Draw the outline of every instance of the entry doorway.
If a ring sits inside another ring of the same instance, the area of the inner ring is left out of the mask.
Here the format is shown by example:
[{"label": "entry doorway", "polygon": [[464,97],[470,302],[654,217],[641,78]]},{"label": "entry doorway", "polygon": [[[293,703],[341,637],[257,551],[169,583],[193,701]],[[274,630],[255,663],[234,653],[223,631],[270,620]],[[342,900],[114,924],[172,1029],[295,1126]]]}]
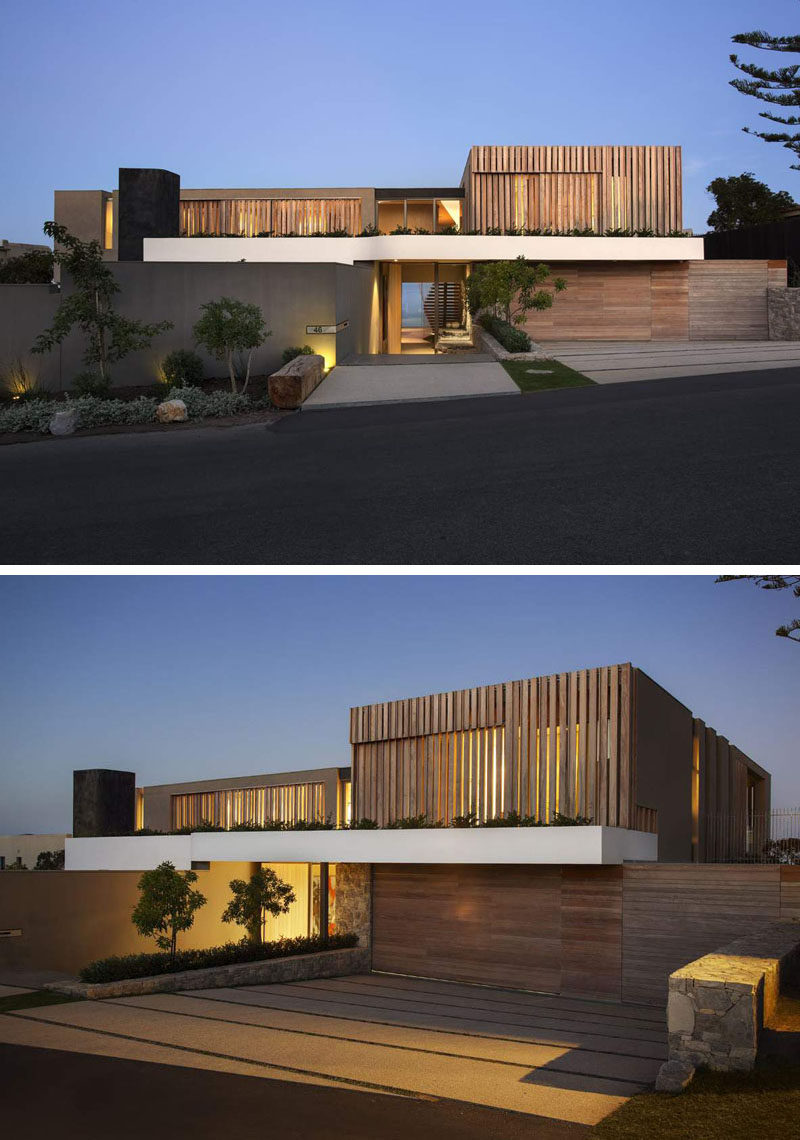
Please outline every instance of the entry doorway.
[{"label": "entry doorway", "polygon": [[382,352],[389,354],[434,354],[445,349],[446,342],[461,338],[466,341],[469,333],[469,321],[466,302],[466,282],[468,266],[462,263],[409,262],[390,262],[381,266],[382,298]]}]

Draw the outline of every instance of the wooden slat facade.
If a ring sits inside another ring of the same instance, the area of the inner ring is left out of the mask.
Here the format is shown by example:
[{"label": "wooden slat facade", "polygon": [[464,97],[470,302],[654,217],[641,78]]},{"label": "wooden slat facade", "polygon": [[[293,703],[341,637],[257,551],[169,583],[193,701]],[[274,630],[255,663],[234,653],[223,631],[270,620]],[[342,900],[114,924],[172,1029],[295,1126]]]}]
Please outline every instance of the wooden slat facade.
[{"label": "wooden slat facade", "polygon": [[761,771],[748,756],[700,719],[693,721],[694,778],[697,787],[693,794],[698,806],[695,859],[700,862],[722,862],[760,853],[769,838],[766,814],[770,797],[769,775]]},{"label": "wooden slat facade", "polygon": [[228,789],[172,795],[171,800],[171,825],[174,829],[206,823],[228,828],[241,823],[301,822],[323,822],[332,806],[326,805],[325,786],[321,781],[311,783],[274,785],[260,787]]},{"label": "wooden slat facade", "polygon": [[329,199],[321,198],[256,199],[234,198],[210,198],[204,199],[181,200],[181,236],[193,236],[198,234],[256,236],[263,234],[276,236],[293,234],[303,236],[328,233],[335,230],[346,230],[349,235],[357,235],[362,229],[362,198]]},{"label": "wooden slat facade", "polygon": [[353,818],[372,817],[381,827],[399,818],[421,814],[448,823],[456,816],[474,811],[481,822],[511,811],[549,823],[555,814],[588,816],[598,823],[629,826],[634,813],[631,705],[632,666],[625,664],[353,708],[351,714]]},{"label": "wooden slat facade", "polygon": [[612,229],[653,231],[658,234],[668,234],[682,229],[682,194],[681,147],[655,146],[473,146],[470,151],[462,182],[465,190],[467,228],[485,232],[491,229],[506,231],[521,228],[562,232],[574,229],[589,229],[600,234]]}]

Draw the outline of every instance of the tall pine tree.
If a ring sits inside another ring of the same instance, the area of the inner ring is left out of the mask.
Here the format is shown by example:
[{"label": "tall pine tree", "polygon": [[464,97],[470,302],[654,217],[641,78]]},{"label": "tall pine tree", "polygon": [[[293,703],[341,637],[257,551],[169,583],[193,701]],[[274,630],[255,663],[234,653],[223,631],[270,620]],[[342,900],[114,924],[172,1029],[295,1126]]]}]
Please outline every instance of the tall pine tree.
[{"label": "tall pine tree", "polygon": [[[731,81],[731,85],[742,93],[756,98],[775,107],[800,108],[800,64],[793,64],[771,70],[753,63],[745,63],[735,53],[729,59],[747,78],[738,78]],[[800,35],[773,36],[764,31],[759,30],[734,36],[732,42],[771,52],[800,54]],[[753,134],[769,142],[780,142],[800,159],[800,133],[796,130],[774,130],[758,131],[745,126],[745,132]],[[797,128],[800,124],[800,116],[788,112],[781,114],[771,110],[758,112],[761,117],[787,128]],[[793,163],[792,169],[800,169],[800,163]]]}]

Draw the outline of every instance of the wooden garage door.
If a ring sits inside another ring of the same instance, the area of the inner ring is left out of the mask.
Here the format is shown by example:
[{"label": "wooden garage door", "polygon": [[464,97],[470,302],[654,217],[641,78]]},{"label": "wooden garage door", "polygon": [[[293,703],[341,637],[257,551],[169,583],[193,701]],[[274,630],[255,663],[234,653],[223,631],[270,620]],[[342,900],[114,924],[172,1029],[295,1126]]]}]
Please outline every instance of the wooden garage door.
[{"label": "wooden garage door", "polygon": [[374,871],[373,969],[551,992],[563,992],[619,999],[621,983],[621,867],[576,868],[538,866],[376,865]]}]

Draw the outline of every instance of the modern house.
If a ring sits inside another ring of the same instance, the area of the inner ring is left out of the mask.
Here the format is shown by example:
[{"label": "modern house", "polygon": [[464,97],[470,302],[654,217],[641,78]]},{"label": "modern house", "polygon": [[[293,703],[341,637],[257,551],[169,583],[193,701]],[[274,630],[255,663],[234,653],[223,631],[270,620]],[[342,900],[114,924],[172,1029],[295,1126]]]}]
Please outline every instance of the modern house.
[{"label": "modern house", "polygon": [[[720,908],[707,899],[733,864],[745,862],[761,840],[756,822],[770,807],[770,775],[639,669],[623,664],[356,707],[350,711],[351,766],[135,788],[132,773],[76,773],[75,838],[67,840],[66,873],[123,878],[132,892],[136,873],[168,859],[178,868],[195,869],[210,887],[266,863],[293,885],[298,900],[290,913],[270,927],[270,936],[354,928],[372,947],[373,969],[550,991],[660,1001],[666,981],[659,956],[674,956],[754,920],[749,892]],[[704,899],[702,925],[696,930],[689,916],[658,951],[623,953],[623,937],[651,939],[699,885]],[[126,834],[103,837],[86,834],[87,801],[100,799],[95,818],[124,820]],[[765,875],[781,876],[781,867],[742,867],[743,874]]]},{"label": "modern house", "polygon": [[[158,353],[191,345],[191,328],[204,302],[224,294],[259,303],[274,334],[263,351],[265,368],[278,363],[283,346],[308,343],[332,365],[350,355],[447,351],[468,341],[471,323],[465,304],[465,283],[474,263],[523,257],[549,264],[569,285],[550,311],[530,313],[525,327],[534,340],[670,340],[767,339],[768,334],[767,290],[787,285],[784,261],[705,261],[703,239],[683,232],[680,146],[473,146],[458,184],[447,186],[187,189],[170,171],[121,168],[117,190],[55,191],[54,218],[79,237],[100,242],[121,286],[120,309],[145,320],[172,319],[175,328],[158,341]],[[119,383],[150,382],[157,362],[131,358],[117,370]],[[68,345],[61,360],[49,362],[63,374],[73,365]]]}]

